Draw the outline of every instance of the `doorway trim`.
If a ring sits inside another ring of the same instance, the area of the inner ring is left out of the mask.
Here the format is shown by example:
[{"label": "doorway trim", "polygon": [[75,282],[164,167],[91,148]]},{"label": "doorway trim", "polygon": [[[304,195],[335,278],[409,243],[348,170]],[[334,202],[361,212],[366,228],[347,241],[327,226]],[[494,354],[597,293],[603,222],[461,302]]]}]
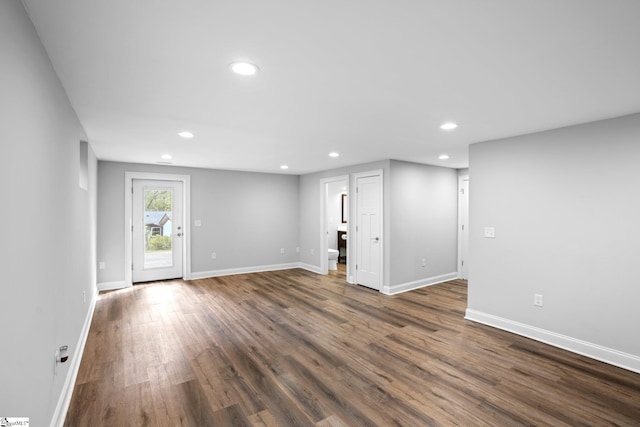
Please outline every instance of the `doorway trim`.
[{"label": "doorway trim", "polygon": [[132,256],[132,202],[133,180],[150,180],[173,181],[181,182],[183,187],[183,227],[184,237],[181,241],[183,246],[183,280],[190,280],[191,276],[190,235],[190,175],[184,175],[155,173],[139,172],[125,172],[124,194],[125,196],[125,211],[124,232],[125,236],[124,259],[124,266],[125,287],[130,287],[133,285],[132,278],[132,265],[133,261]]},{"label": "doorway trim", "polygon": [[[469,175],[458,175],[458,246],[457,269],[457,276],[461,279],[468,279],[468,270],[469,218]],[[465,181],[467,182],[466,191],[465,190]],[[463,266],[463,261],[468,265]]]},{"label": "doorway trim", "polygon": [[[327,184],[335,182],[346,182],[347,188],[347,194],[351,195],[350,175],[343,175],[320,179],[320,274],[327,275],[328,273],[328,253],[327,232],[328,226],[326,221],[327,213]],[[350,257],[348,253],[350,250],[350,244],[347,242],[347,270],[346,274],[347,282],[351,284],[350,277]],[[347,211],[348,216],[347,221],[347,236],[351,236],[351,212],[350,205]],[[351,196],[346,199],[351,203]]]}]

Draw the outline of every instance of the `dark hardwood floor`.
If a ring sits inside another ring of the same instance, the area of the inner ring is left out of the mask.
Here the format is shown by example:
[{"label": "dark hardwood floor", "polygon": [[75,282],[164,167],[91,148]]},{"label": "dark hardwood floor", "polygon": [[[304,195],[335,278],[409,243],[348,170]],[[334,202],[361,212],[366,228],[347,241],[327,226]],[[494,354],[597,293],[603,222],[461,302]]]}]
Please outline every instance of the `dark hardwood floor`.
[{"label": "dark hardwood floor", "polygon": [[496,426],[542,425],[559,426],[640,426],[640,375],[511,334],[464,320],[466,282],[454,281],[395,296],[387,296],[359,286],[345,284],[343,269],[323,277],[300,269],[214,278],[186,282],[179,280],[137,285],[129,289],[100,294],[65,426],[421,426],[431,425]]}]

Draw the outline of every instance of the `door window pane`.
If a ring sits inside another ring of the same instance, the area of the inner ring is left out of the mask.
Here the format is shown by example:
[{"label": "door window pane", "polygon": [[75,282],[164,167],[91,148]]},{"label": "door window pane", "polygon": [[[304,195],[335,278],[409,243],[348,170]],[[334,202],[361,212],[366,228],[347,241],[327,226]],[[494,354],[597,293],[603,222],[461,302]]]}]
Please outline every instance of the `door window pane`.
[{"label": "door window pane", "polygon": [[172,209],[173,193],[171,189],[145,189],[144,194],[144,227],[145,239],[144,262],[144,269],[172,267]]}]

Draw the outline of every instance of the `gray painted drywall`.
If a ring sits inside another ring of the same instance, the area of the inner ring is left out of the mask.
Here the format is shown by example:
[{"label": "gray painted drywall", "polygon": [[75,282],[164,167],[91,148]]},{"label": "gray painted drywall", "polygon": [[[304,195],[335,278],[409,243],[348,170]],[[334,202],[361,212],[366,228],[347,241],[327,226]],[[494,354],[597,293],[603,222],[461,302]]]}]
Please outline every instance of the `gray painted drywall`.
[{"label": "gray painted drywall", "polygon": [[[298,244],[299,216],[298,208],[299,180],[298,176],[151,165],[99,161],[98,166],[98,262],[105,262],[105,269],[98,272],[98,283],[120,282],[124,280],[124,186],[125,172],[136,172],[189,175],[191,183],[191,273],[196,274],[229,269],[248,268],[299,262],[296,248]],[[194,220],[200,220],[202,225],[194,227]],[[211,252],[216,252],[217,260],[211,258]],[[280,248],[285,248],[285,254],[280,253]]]},{"label": "gray painted drywall", "polygon": [[[390,247],[391,286],[422,280],[456,272],[457,258],[457,171],[453,169],[392,160],[390,170],[390,234],[387,242]],[[425,259],[425,267],[422,267],[422,259]]]},{"label": "gray painted drywall", "polygon": [[[545,132],[472,145],[470,149],[470,179],[473,186],[470,192],[470,232],[469,309],[528,325],[640,357],[640,341],[638,337],[640,286],[632,269],[640,251],[640,200],[638,196],[638,164],[640,160],[640,114]],[[496,239],[482,238],[485,226],[495,227]],[[540,308],[533,305],[534,292],[544,295],[544,306]]]},{"label": "gray painted drywall", "polygon": [[[2,95],[0,99],[0,125],[4,160],[0,172],[0,179],[5,184],[4,205],[0,212],[5,244],[2,253],[2,273],[0,323],[0,342],[3,348],[0,366],[0,416],[30,417],[31,425],[45,426],[50,424],[63,391],[63,387],[76,353],[83,326],[96,293],[95,266],[96,162],[92,149],[88,148],[87,190],[80,189],[80,140],[86,137],[22,4],[17,0],[0,1],[0,44]],[[62,345],[69,345],[70,361],[60,366],[54,377],[54,353]]]}]

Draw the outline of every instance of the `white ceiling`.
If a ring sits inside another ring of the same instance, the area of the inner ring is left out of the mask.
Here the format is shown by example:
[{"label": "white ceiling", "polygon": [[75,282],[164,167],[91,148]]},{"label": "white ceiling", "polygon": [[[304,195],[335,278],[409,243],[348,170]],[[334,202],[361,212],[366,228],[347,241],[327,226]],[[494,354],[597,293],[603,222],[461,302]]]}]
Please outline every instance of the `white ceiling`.
[{"label": "white ceiling", "polygon": [[[281,173],[280,164],[289,164],[288,173],[299,174],[390,158],[458,168],[468,166],[468,144],[640,112],[640,0],[393,0],[306,0],[22,0],[25,5],[99,159],[143,163],[161,162],[161,154],[171,153],[175,165]],[[230,62],[249,59],[262,70],[254,77],[240,77],[229,70]],[[458,130],[443,132],[438,126],[447,119],[460,123]],[[185,141],[176,135],[181,130],[193,130],[197,138]],[[437,159],[443,152],[452,156],[445,162]],[[335,160],[327,155],[334,150],[342,155]]]}]

